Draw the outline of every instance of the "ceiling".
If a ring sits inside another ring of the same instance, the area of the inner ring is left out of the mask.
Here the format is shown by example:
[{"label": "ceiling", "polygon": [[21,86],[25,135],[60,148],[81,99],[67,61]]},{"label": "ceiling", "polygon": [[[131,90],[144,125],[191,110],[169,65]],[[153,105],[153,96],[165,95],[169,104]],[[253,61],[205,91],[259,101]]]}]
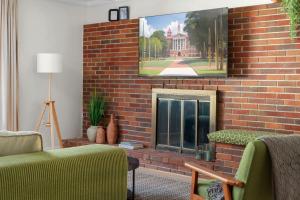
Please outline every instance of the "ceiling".
[{"label": "ceiling", "polygon": [[59,1],[71,4],[83,5],[88,6],[99,5],[103,4],[116,2],[121,1],[123,0],[56,0]]}]

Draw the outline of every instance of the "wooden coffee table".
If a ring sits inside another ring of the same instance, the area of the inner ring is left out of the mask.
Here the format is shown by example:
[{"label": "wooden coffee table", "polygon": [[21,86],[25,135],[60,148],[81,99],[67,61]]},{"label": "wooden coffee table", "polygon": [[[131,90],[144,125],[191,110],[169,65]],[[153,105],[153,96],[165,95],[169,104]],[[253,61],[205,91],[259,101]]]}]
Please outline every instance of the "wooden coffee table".
[{"label": "wooden coffee table", "polygon": [[[132,191],[128,190],[128,194],[127,196],[131,196],[131,199],[134,200],[135,196],[135,171],[139,166],[139,160],[137,158],[131,157],[128,156],[128,171],[132,171]],[[128,195],[130,194],[131,192],[131,195]],[[128,199],[130,199],[129,197]]]}]

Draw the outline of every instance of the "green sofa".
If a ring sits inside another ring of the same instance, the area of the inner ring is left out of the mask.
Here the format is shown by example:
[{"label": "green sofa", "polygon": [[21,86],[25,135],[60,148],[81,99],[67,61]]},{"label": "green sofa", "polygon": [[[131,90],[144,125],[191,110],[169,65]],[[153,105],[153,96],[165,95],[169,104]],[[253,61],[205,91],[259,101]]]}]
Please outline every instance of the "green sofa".
[{"label": "green sofa", "polygon": [[46,151],[39,151],[31,153],[4,156],[0,157],[0,199],[7,200],[97,200],[123,200],[127,199],[127,157],[125,151],[119,148],[103,145],[90,145],[86,146]]}]

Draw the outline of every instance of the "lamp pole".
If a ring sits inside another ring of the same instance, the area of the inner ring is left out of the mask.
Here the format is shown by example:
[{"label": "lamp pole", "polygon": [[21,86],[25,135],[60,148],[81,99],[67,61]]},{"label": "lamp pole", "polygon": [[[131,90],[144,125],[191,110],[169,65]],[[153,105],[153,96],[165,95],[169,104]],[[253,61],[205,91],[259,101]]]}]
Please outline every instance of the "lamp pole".
[{"label": "lamp pole", "polygon": [[49,83],[48,88],[48,101],[51,101],[51,92],[52,78],[52,73],[49,73],[48,78],[48,85]]}]

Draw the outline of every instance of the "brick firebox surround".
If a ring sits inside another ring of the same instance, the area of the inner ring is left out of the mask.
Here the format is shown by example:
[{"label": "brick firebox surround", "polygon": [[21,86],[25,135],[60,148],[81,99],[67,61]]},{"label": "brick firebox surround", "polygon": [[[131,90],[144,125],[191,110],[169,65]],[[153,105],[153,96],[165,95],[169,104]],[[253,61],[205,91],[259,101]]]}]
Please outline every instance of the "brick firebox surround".
[{"label": "brick firebox surround", "polygon": [[[218,90],[217,119],[218,130],[232,128],[262,130],[289,134],[294,133],[300,133],[300,38],[292,40],[289,36],[289,20],[279,4],[269,4],[229,9],[229,78],[210,79],[150,78],[138,76],[138,34],[139,28],[138,19],[124,20],[117,22],[112,22],[84,25],[84,34],[83,103],[83,128],[84,136],[88,126],[87,105],[91,94],[95,88],[104,95],[107,102],[107,114],[114,112],[118,117],[121,140],[135,140],[143,142],[148,148],[151,143],[151,88],[166,88],[206,90]],[[219,158],[219,164],[231,159],[232,155],[223,153]],[[229,145],[225,148],[227,152],[240,150]],[[228,164],[227,168],[235,168]],[[236,167],[236,163],[231,164]]]}]

